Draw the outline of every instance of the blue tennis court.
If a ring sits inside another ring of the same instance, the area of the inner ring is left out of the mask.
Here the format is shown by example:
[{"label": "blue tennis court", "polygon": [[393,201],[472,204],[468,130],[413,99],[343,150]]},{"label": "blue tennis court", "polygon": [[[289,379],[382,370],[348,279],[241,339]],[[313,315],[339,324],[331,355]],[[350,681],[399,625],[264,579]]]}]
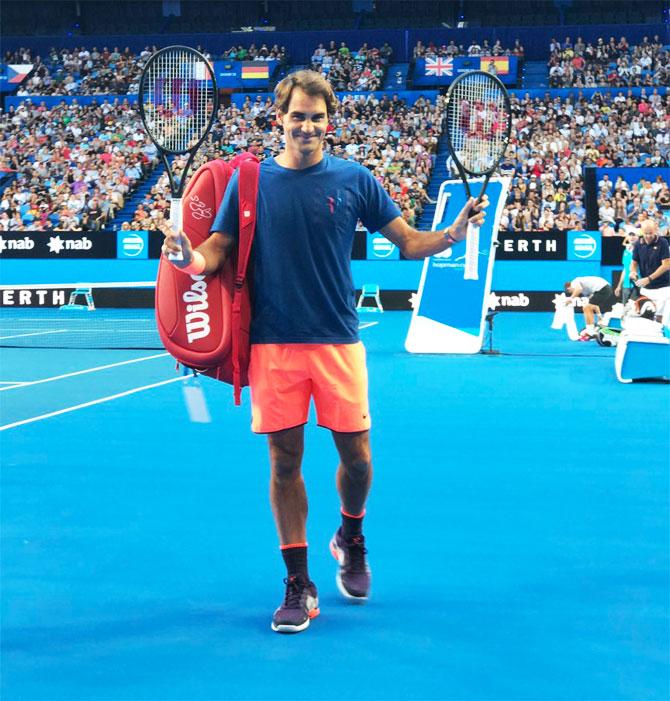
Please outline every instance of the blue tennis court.
[{"label": "blue tennis court", "polygon": [[668,693],[669,404],[666,384],[621,385],[614,380],[613,349],[569,342],[544,313],[502,314],[496,318],[494,344],[502,356],[410,356],[403,349],[408,313],[366,314],[361,334],[367,346],[371,383],[375,477],[366,526],[373,577],[373,597],[366,607],[349,606],[337,593],[328,541],[338,523],[339,503],[333,482],[337,456],[328,431],[308,426],[304,469],[310,500],[308,527],[311,575],[319,588],[322,615],[300,636],[279,636],[270,631],[270,616],[282,597],[284,572],[267,497],[269,472],[265,439],[250,434],[248,396],[240,410],[232,406],[231,387],[204,380],[213,423],[190,424],[172,359],[156,351],[2,349],[2,409],[2,695],[6,700],[291,699],[668,699]]}]

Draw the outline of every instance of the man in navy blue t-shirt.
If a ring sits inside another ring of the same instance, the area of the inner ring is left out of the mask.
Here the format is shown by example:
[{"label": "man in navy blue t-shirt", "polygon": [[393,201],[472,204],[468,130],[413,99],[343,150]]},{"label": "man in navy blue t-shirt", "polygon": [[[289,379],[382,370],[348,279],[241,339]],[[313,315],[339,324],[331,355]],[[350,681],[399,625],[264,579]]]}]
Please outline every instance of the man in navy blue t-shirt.
[{"label": "man in navy blue t-shirt", "polygon": [[[400,248],[405,257],[419,259],[439,253],[466,237],[468,222],[482,223],[487,202],[477,206],[472,198],[447,230],[420,233],[409,226],[392,200],[369,171],[361,165],[324,154],[323,146],[329,119],[338,106],[330,84],[319,73],[298,70],[281,81],[275,90],[277,117],[284,131],[285,147],[279,155],[261,163],[256,231],[252,261],[253,285],[249,379],[252,404],[252,430],[268,435],[271,465],[270,496],[287,573],[285,598],[272,617],[272,629],[279,632],[303,631],[319,612],[317,592],[308,575],[306,530],[307,498],[301,471],[304,431],[310,400],[314,401],[319,425],[331,430],[340,458],[336,481],[341,501],[341,523],[329,546],[339,565],[336,579],[339,590],[349,601],[366,602],[371,584],[362,525],[372,474],[365,351],[359,339],[350,258],[356,225],[359,218],[370,231],[379,231]],[[214,222],[211,237],[194,251],[186,236],[167,233],[163,253],[183,251],[183,261],[172,262],[189,273],[215,273],[233,249],[238,232],[237,176],[233,176]]]},{"label": "man in navy blue t-shirt", "polygon": [[653,219],[647,219],[640,224],[640,232],[644,238],[636,243],[633,253],[630,269],[630,278],[639,287],[643,287],[647,289],[655,289],[670,286],[670,248],[667,239],[658,236],[658,224]]}]

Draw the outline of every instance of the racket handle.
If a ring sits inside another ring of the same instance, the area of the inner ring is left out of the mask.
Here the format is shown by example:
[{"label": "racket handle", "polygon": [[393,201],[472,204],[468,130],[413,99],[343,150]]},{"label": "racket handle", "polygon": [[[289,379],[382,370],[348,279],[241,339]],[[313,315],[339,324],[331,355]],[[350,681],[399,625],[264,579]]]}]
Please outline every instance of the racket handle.
[{"label": "racket handle", "polygon": [[469,280],[478,280],[479,252],[479,241],[480,227],[469,223],[467,232],[466,243],[465,262],[464,279]]},{"label": "racket handle", "polygon": [[[182,225],[182,198],[172,197],[170,205],[170,226],[173,232],[178,234],[180,232]],[[171,253],[167,256],[169,260],[173,260],[180,261],[184,260],[183,252],[181,251],[175,254]]]}]

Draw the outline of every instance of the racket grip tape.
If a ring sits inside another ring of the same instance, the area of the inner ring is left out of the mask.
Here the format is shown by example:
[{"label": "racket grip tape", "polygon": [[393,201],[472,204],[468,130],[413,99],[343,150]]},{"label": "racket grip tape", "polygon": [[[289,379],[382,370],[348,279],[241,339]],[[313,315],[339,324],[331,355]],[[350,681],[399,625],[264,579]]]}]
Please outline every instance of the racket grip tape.
[{"label": "racket grip tape", "polygon": [[[173,232],[178,234],[181,230],[182,226],[182,198],[172,197],[170,205],[170,226]],[[183,252],[181,252],[175,254],[171,253],[168,255],[168,259],[180,261],[184,259]]]},{"label": "racket grip tape", "polygon": [[467,232],[466,243],[465,262],[464,279],[469,280],[478,280],[479,250],[479,241],[480,227],[469,223]]}]

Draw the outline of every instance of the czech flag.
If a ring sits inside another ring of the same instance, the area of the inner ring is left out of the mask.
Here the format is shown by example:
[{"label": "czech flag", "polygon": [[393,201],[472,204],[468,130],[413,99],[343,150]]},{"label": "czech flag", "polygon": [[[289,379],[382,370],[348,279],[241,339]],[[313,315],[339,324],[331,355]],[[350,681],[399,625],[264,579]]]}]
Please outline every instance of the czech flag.
[{"label": "czech flag", "polygon": [[33,64],[7,64],[7,82],[9,83],[19,85],[28,76],[33,69]]}]

